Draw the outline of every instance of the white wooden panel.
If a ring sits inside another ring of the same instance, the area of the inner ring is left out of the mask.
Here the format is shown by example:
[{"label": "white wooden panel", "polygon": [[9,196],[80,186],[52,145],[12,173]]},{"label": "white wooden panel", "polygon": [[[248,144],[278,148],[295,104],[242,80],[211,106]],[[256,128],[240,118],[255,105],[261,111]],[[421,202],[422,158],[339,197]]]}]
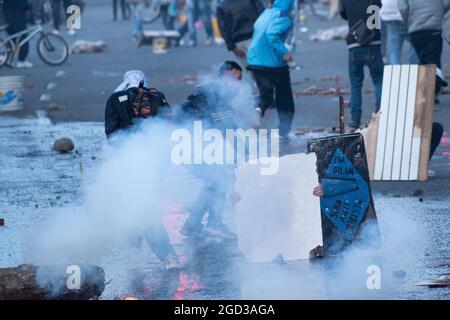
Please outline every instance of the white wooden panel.
[{"label": "white wooden panel", "polygon": [[391,180],[392,178],[393,152],[394,154],[394,143],[396,130],[397,116],[399,94],[400,78],[401,67],[402,66],[398,65],[393,66],[391,85],[389,104],[389,110],[387,118],[387,129],[385,147],[383,169],[383,180]]},{"label": "white wooden panel", "polygon": [[415,107],[416,93],[417,89],[418,69],[418,65],[411,65],[410,68],[408,90],[408,95],[406,108],[405,123],[403,142],[402,161],[401,173],[400,180],[410,180],[411,153],[412,147],[413,127]]},{"label": "white wooden panel", "polygon": [[409,73],[410,67],[409,65],[402,65],[401,69],[398,99],[397,109],[397,113],[396,128],[394,140],[394,147],[392,169],[392,173],[391,180],[400,180],[401,169],[402,163],[403,143],[405,123],[406,113],[406,107],[407,103],[408,95]]},{"label": "white wooden panel", "polygon": [[[235,190],[240,194],[241,199],[236,205],[236,227],[239,248],[249,262],[269,262],[281,254],[285,260],[296,260],[309,259],[309,252],[319,245],[323,245],[320,206],[320,199],[312,194],[314,187],[319,183],[316,171],[316,154],[295,154],[279,158],[279,173],[271,176],[264,176],[260,174],[260,165],[243,164],[237,168]],[[270,194],[270,198],[264,197]]]},{"label": "white wooden panel", "polygon": [[385,149],[385,144],[387,129],[387,116],[389,112],[389,105],[391,86],[392,70],[392,66],[386,66],[384,69],[383,86],[382,91],[382,95],[380,111],[380,120],[379,124],[378,133],[376,155],[374,177],[375,180],[381,180],[383,175],[383,165]]}]

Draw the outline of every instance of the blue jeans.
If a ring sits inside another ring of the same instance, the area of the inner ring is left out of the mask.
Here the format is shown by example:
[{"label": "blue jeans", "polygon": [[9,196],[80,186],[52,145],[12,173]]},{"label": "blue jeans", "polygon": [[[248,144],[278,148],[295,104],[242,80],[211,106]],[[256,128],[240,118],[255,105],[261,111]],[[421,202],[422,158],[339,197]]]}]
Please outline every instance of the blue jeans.
[{"label": "blue jeans", "polygon": [[380,109],[382,88],[384,65],[382,57],[380,45],[370,45],[367,46],[351,48],[349,51],[349,73],[351,85],[351,111],[352,121],[359,125],[361,120],[362,110],[362,90],[364,78],[364,68],[366,65],[369,69],[371,77],[375,87],[376,112]]},{"label": "blue jeans", "polygon": [[191,0],[188,6],[187,11],[187,15],[188,25],[190,36],[190,40],[195,43],[197,43],[197,34],[195,26],[196,21],[200,19],[202,21],[208,38],[213,38],[214,32],[213,34],[213,29],[211,21],[212,18],[210,0]]},{"label": "blue jeans", "polygon": [[402,51],[403,45],[406,39],[410,44],[408,54],[408,64],[419,64],[419,59],[417,54],[414,48],[411,43],[410,38],[407,32],[407,26],[403,22],[399,21],[386,21],[388,42],[390,53],[390,63],[395,65],[402,64]]}]

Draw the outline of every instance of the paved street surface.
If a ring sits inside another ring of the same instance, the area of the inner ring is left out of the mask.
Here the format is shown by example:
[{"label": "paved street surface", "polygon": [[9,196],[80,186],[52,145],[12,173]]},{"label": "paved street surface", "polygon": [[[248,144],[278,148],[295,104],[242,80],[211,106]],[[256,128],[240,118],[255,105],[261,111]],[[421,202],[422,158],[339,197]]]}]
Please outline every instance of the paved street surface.
[{"label": "paved street surface", "polygon": [[[287,264],[247,264],[234,244],[217,242],[191,243],[181,237],[179,230],[186,216],[186,207],[195,199],[195,191],[188,197],[184,194],[177,194],[167,202],[165,222],[177,251],[185,257],[188,267],[180,272],[165,272],[148,248],[132,249],[126,244],[109,252],[97,262],[106,270],[107,280],[112,279],[105,292],[104,299],[133,296],[143,299],[319,299],[335,298],[402,299],[450,299],[449,289],[431,289],[414,286],[416,282],[435,278],[450,271],[450,233],[449,206],[450,184],[450,148],[448,130],[450,126],[450,96],[441,96],[441,103],[435,107],[434,120],[442,123],[446,130],[442,143],[430,164],[436,175],[426,182],[378,183],[372,184],[383,244],[381,248],[369,252],[354,250],[345,256],[313,262],[291,262]],[[120,83],[124,72],[131,69],[141,69],[148,75],[151,85],[163,91],[172,105],[180,105],[194,88],[197,77],[214,71],[224,60],[233,58],[224,48],[217,46],[207,47],[201,40],[197,48],[170,48],[167,54],[154,54],[149,46],[140,48],[131,40],[133,21],[112,22],[110,1],[90,0],[82,19],[82,29],[74,38],[62,33],[70,44],[77,40],[104,40],[108,45],[107,53],[71,55],[65,65],[51,68],[39,60],[33,46],[30,60],[36,65],[32,70],[0,69],[0,76],[21,75],[25,78],[26,95],[24,110],[0,114],[0,217],[5,218],[6,226],[0,230],[0,267],[13,266],[26,262],[28,256],[27,233],[35,225],[80,205],[83,197],[82,186],[100,164],[106,145],[102,124],[105,105],[108,96]],[[308,16],[308,33],[302,33],[295,59],[298,67],[291,72],[294,91],[298,93],[313,86],[348,88],[347,49],[343,39],[327,42],[311,42],[308,37],[315,31],[345,24],[342,20],[327,21]],[[295,128],[310,131],[337,126],[338,118],[338,103],[335,95],[296,96]],[[368,290],[366,286],[366,267],[372,264],[381,265],[383,272],[383,287],[379,290]],[[67,155],[55,155],[51,149],[52,142],[60,136],[70,136],[75,142],[78,152]],[[371,94],[364,96],[364,120],[368,121],[373,105]],[[199,182],[181,171],[183,183],[195,190]],[[445,45],[443,64],[450,64],[450,47]],[[423,191],[423,199],[415,196],[418,190]],[[372,87],[370,80],[364,84],[369,91]],[[161,28],[156,24],[148,27]]]}]

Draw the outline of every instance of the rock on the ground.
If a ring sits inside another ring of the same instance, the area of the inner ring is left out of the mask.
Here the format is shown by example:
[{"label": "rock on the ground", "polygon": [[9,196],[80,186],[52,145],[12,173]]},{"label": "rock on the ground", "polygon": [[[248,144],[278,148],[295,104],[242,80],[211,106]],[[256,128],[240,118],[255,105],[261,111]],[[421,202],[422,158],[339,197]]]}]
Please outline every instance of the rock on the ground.
[{"label": "rock on the ground", "polygon": [[72,140],[68,138],[62,138],[55,141],[53,146],[53,150],[57,152],[63,153],[67,153],[72,151],[75,147],[75,146]]}]

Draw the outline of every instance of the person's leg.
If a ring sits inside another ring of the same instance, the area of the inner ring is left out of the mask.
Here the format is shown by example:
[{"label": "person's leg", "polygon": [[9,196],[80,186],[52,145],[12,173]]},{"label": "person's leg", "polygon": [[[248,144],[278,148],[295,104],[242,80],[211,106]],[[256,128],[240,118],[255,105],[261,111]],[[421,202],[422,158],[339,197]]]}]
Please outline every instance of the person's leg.
[{"label": "person's leg", "polygon": [[388,45],[388,33],[386,23],[385,21],[381,20],[381,27],[380,31],[381,39],[381,50],[383,59],[387,59],[388,51],[389,50]]},{"label": "person's leg", "polygon": [[406,36],[406,40],[407,40],[409,45],[408,54],[408,63],[412,65],[418,65],[420,64],[420,60],[416,51],[411,41],[411,37],[408,33]]},{"label": "person's leg", "polygon": [[275,87],[273,82],[270,78],[270,75],[266,72],[261,71],[257,70],[254,70],[253,73],[259,92],[260,97],[259,98],[260,102],[259,102],[258,106],[261,110],[263,117],[268,108],[273,104],[274,100]]},{"label": "person's leg", "polygon": [[117,20],[117,10],[118,0],[112,0],[113,14],[113,20]]},{"label": "person's leg", "polygon": [[291,129],[292,123],[294,117],[295,107],[291,84],[289,69],[286,69],[280,72],[275,75],[276,83],[275,96],[278,115],[279,116],[280,126],[279,128],[281,136],[287,136]]},{"label": "person's leg", "polygon": [[196,22],[198,18],[198,8],[195,2],[193,2],[187,9],[187,20],[190,40],[193,46],[197,44],[197,39]]},{"label": "person's leg", "polygon": [[207,0],[198,0],[200,1],[199,14],[204,26],[206,34],[208,39],[212,39],[214,36],[214,31],[212,25],[212,21],[211,6],[209,1]]},{"label": "person's leg", "polygon": [[419,31],[411,34],[411,41],[418,55],[421,65],[432,64],[436,64],[440,69],[441,65],[441,57],[443,48],[443,44],[442,33],[439,31]]},{"label": "person's leg", "polygon": [[53,26],[55,30],[59,30],[60,28],[61,20],[60,22],[61,16],[61,0],[52,0],[52,4],[53,22]]},{"label": "person's leg", "polygon": [[175,252],[173,247],[170,243],[170,240],[166,230],[162,221],[161,220],[155,221],[150,224],[152,225],[147,227],[144,236],[149,246],[158,258],[162,261],[166,259],[169,254],[174,254]]},{"label": "person's leg", "polygon": [[351,109],[352,125],[359,126],[360,124],[362,112],[362,87],[364,79],[364,63],[365,59],[364,54],[367,52],[365,47],[357,47],[349,50],[349,73],[351,88],[351,99],[350,97]]},{"label": "person's leg", "polygon": [[376,109],[375,112],[379,111],[381,105],[382,87],[383,83],[384,65],[381,54],[381,48],[378,46],[370,46],[368,66],[370,71],[371,77],[374,84],[375,90],[375,105]]},{"label": "person's leg", "polygon": [[[20,48],[18,57],[18,61],[23,62],[24,62],[27,60],[29,53],[29,42],[27,42]],[[25,39],[27,36],[27,34],[24,34],[21,38],[21,40]],[[24,29],[21,30],[25,30],[25,27]]]},{"label": "person's leg", "polygon": [[443,135],[444,129],[442,125],[440,123],[434,122],[433,125],[432,130],[432,134],[430,150],[430,154],[429,158],[431,161],[431,159],[440,143]]},{"label": "person's leg", "polygon": [[402,64],[402,50],[404,41],[406,36],[405,31],[403,27],[403,23],[399,21],[386,21],[387,35],[387,39],[389,48],[390,64],[397,65]]}]

